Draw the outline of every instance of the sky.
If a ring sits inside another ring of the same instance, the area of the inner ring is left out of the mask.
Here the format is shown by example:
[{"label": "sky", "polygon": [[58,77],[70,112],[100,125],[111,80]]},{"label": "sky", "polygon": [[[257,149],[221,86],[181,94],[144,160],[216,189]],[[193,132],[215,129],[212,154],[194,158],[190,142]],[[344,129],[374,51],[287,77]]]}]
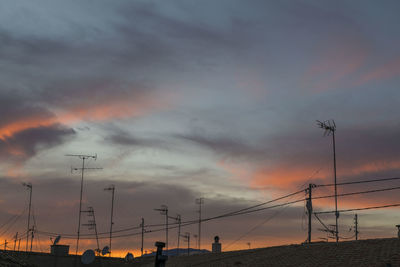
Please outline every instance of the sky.
[{"label": "sky", "polygon": [[[310,183],[320,184],[333,183],[332,138],[317,127],[316,120],[336,120],[337,178],[339,182],[394,177],[398,176],[400,169],[400,123],[398,116],[400,109],[400,22],[398,1],[293,1],[188,0],[156,1],[148,0],[22,1],[4,0],[0,5],[0,238],[11,243],[16,232],[25,233],[29,193],[20,183],[29,182],[33,185],[33,213],[37,231],[33,245],[34,251],[48,251],[51,240],[43,232],[57,233],[63,236],[60,243],[71,245],[71,251],[75,251],[75,240],[66,238],[77,233],[81,173],[70,170],[81,167],[82,160],[65,154],[97,155],[97,160],[88,159],[86,167],[103,169],[85,171],[82,208],[94,207],[98,232],[108,232],[110,225],[111,193],[102,189],[115,184],[114,230],[138,227],[143,217],[146,224],[164,224],[165,217],[153,210],[167,204],[171,217],[181,214],[183,221],[195,220],[199,216],[195,198],[204,198],[201,217],[206,218],[237,210],[303,189]],[[290,206],[202,223],[201,247],[209,250],[216,234],[220,237],[223,250],[270,246],[303,242],[307,238],[305,201]],[[397,235],[396,225],[400,218],[396,209],[359,211],[360,238],[393,237]],[[352,208],[398,203],[396,190],[378,193],[338,198],[339,209]],[[123,256],[129,251],[139,256],[140,234],[113,238],[113,255]],[[339,187],[338,193],[398,186],[394,180],[386,183]],[[339,231],[350,238],[354,213],[342,213],[339,219]],[[155,250],[154,241],[164,241],[164,231],[145,234],[145,251]],[[333,210],[335,201],[331,198],[313,201],[314,211]],[[313,224],[313,239],[327,238],[315,218]],[[177,229],[171,229],[169,239],[169,248],[177,246]],[[82,239],[79,251],[95,247],[95,241]],[[332,194],[332,188],[316,188],[312,194],[319,196]],[[325,224],[334,223],[334,214],[320,215]],[[195,224],[181,229],[192,234],[192,240],[198,229]],[[291,201],[305,198],[305,192],[286,200]],[[108,244],[107,234],[102,236],[100,247]],[[82,226],[81,234],[93,234],[92,230]],[[82,222],[87,224],[88,217],[83,213]]]}]

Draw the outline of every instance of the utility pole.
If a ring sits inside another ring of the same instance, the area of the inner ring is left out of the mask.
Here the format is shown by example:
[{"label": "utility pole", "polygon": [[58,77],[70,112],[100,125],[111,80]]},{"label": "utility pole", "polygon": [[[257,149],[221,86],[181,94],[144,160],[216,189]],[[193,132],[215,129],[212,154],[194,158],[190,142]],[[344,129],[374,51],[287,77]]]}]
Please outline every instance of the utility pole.
[{"label": "utility pole", "polygon": [[198,209],[199,214],[199,218],[198,233],[198,248],[200,251],[201,247],[201,208],[203,203],[204,205],[204,198],[199,198],[197,199],[196,200],[196,204],[200,205],[199,206],[199,211]]},{"label": "utility pole", "polygon": [[164,205],[162,205],[160,209],[153,209],[156,211],[160,211],[161,216],[162,215],[165,215],[166,225],[165,229],[166,231],[166,254],[168,257],[168,206]]},{"label": "utility pole", "polygon": [[143,256],[144,239],[144,218],[141,218],[141,224],[140,224],[142,232],[141,230],[141,256]]},{"label": "utility pole", "polygon": [[28,252],[29,235],[30,227],[30,217],[31,211],[32,193],[32,184],[30,183],[23,183],[23,187],[24,185],[29,191],[30,192],[29,197],[29,205],[28,214],[27,225],[26,242],[26,252]]},{"label": "utility pole", "polygon": [[7,244],[8,244],[7,240],[5,240],[4,247],[4,251],[8,250],[7,249]]},{"label": "utility pole", "polygon": [[94,210],[93,207],[88,207],[88,210],[81,212],[87,212],[89,217],[92,217],[92,219],[89,219],[87,224],[83,224],[83,226],[88,226],[89,231],[90,230],[94,230],[95,231],[96,241],[97,245],[96,254],[100,255],[101,249],[100,251],[98,236],[97,227]]},{"label": "utility pole", "polygon": [[333,148],[333,155],[334,175],[334,181],[335,201],[335,214],[336,222],[335,227],[336,243],[338,243],[339,239],[339,235],[338,222],[339,214],[337,210],[337,185],[336,164],[336,148],[335,139],[336,125],[333,119],[331,122],[330,120],[322,122],[317,120],[317,123],[319,127],[325,130],[324,136],[328,135],[332,132]]},{"label": "utility pole", "polygon": [[[76,244],[76,251],[75,255],[78,255],[79,244],[80,236],[81,218],[82,208],[82,204],[83,188],[84,172],[85,170],[94,169],[102,169],[100,168],[89,168],[85,167],[85,161],[89,159],[93,159],[95,160],[97,159],[97,155],[93,155],[73,154],[68,154],[64,156],[66,156],[77,157],[82,160],[82,167],[80,168],[71,168],[71,172],[74,170],[80,170],[81,172],[81,176],[80,195],[79,211],[78,218],[77,241]],[[75,259],[75,267],[77,264],[77,256]]]},{"label": "utility pole", "polygon": [[312,203],[312,188],[315,187],[315,184],[311,184],[310,182],[308,189],[306,189],[306,194],[308,191],[308,197],[306,207],[307,207],[308,219],[308,243],[311,243],[312,225],[312,214],[313,210]]},{"label": "utility pole", "polygon": [[19,253],[20,249],[21,238],[19,238],[18,243],[18,251]]},{"label": "utility pole", "polygon": [[111,210],[111,214],[110,231],[110,237],[109,244],[110,250],[109,257],[111,257],[111,252],[112,252],[111,248],[112,242],[112,231],[114,222],[113,221],[113,215],[114,199],[115,187],[116,186],[112,185],[110,187],[103,189],[106,191],[111,191],[112,193],[112,197]]},{"label": "utility pole", "polygon": [[356,213],[354,218],[355,232],[355,239],[358,240],[358,232],[359,234],[358,229],[358,216]]}]

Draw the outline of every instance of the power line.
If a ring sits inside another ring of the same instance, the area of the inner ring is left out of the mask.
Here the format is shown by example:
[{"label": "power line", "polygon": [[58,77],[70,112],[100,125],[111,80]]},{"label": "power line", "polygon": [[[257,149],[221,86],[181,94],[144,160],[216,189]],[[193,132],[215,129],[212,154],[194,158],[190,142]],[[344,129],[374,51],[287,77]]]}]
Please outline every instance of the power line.
[{"label": "power line", "polygon": [[[393,178],[376,179],[368,180],[354,181],[339,183],[335,184],[337,185],[346,185],[357,184],[364,183],[379,182],[395,180],[400,180],[400,177],[391,177]],[[323,187],[334,186],[334,184],[323,184],[319,185],[316,185],[316,187]]]},{"label": "power line", "polygon": [[[399,189],[400,189],[400,186],[396,187],[394,187],[379,189],[371,190],[361,191],[346,193],[338,194],[337,196],[346,196],[362,194],[371,193],[379,192],[388,191]],[[318,199],[330,198],[335,196],[336,195],[328,195],[326,196],[314,197],[313,200]]]},{"label": "power line", "polygon": [[[391,204],[379,206],[375,206],[369,207],[360,208],[348,209],[340,210],[337,212],[347,212],[363,210],[378,209],[384,208],[395,207],[400,206],[400,203],[396,203],[398,204]],[[322,214],[333,213],[336,211],[324,211],[320,212],[315,212],[318,214]]]},{"label": "power line", "polygon": [[[253,212],[250,210],[264,205],[265,205],[287,198],[304,192],[304,189],[288,194],[278,198],[254,205],[249,207],[226,213],[216,216],[208,218],[202,219],[202,222],[221,218],[228,217],[250,213],[248,211]],[[49,232],[45,231],[41,231],[41,233],[47,234],[51,236],[56,236],[61,235],[65,237],[69,236],[72,237],[76,237],[76,234],[64,233]],[[113,230],[113,233],[125,232],[133,230],[141,229],[141,226],[136,226],[123,229]],[[145,228],[148,228],[165,226],[165,222],[164,224],[152,224],[144,225]],[[192,224],[194,223],[198,223],[198,220],[190,220],[192,221],[181,222],[183,225],[188,223]],[[102,232],[97,235],[109,235],[111,232]],[[174,225],[178,226],[179,222],[173,222],[168,225]],[[82,234],[79,236],[93,236],[93,234]],[[254,212],[260,211],[266,209],[264,208],[254,210]],[[281,206],[281,204],[277,206],[272,206],[272,208]],[[265,207],[268,209],[271,207]],[[300,200],[303,201],[304,199]]]},{"label": "power line", "polygon": [[242,239],[249,234],[255,230],[271,220],[279,214],[283,212],[286,208],[290,206],[291,205],[286,205],[264,220],[260,223],[256,225],[248,231],[232,242],[230,243],[225,247],[224,248],[225,250],[229,247],[231,246],[238,241]]}]

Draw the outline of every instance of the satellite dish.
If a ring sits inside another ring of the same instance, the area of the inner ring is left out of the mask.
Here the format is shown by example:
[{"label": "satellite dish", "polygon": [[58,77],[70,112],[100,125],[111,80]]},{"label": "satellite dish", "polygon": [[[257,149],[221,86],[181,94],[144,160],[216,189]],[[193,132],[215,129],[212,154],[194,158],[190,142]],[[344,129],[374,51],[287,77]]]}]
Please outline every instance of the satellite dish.
[{"label": "satellite dish", "polygon": [[102,250],[101,254],[104,256],[105,255],[109,253],[110,253],[109,248],[108,246],[105,246]]},{"label": "satellite dish", "polygon": [[91,264],[95,259],[95,254],[93,250],[89,249],[90,250],[86,250],[83,254],[81,258],[81,262],[84,264]]},{"label": "satellite dish", "polygon": [[129,262],[133,261],[134,257],[132,253],[128,252],[125,257],[125,261]]},{"label": "satellite dish", "polygon": [[59,234],[54,241],[53,244],[53,245],[57,245],[61,238],[61,237]]}]

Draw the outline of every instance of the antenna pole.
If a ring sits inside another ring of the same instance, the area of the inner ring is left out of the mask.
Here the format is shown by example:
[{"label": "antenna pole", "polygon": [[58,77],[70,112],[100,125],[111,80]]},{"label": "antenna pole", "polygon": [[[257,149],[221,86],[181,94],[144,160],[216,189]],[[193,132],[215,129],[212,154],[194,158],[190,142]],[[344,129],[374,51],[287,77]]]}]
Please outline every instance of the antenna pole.
[{"label": "antenna pole", "polygon": [[34,236],[35,227],[34,224],[31,230],[31,241],[30,248],[30,252],[32,252],[32,248]]},{"label": "antenna pole", "polygon": [[334,169],[334,179],[335,187],[334,185],[335,195],[335,208],[336,228],[336,241],[338,244],[339,238],[338,219],[339,215],[337,209],[337,185],[336,166],[336,160],[335,135],[335,128],[332,132],[333,142],[333,151]]},{"label": "antenna pole", "polygon": [[141,225],[140,225],[142,230],[141,235],[141,256],[143,256],[143,252],[144,238],[144,218],[142,217],[141,221]]},{"label": "antenna pole", "polygon": [[190,233],[187,233],[188,247],[188,251],[187,253],[189,256],[190,252]]},{"label": "antenna pole", "polygon": [[14,243],[14,252],[16,248],[16,244],[18,237],[18,232],[16,232]]},{"label": "antenna pole", "polygon": [[166,218],[166,254],[168,257],[168,208],[166,208],[166,214],[165,212]]},{"label": "antenna pole", "polygon": [[168,217],[169,219],[168,212],[168,206],[164,205],[162,205],[160,209],[153,209],[156,211],[160,211],[161,216],[162,215],[165,215],[166,229],[165,227],[166,233],[166,254],[168,257]]},{"label": "antenna pole", "polygon": [[28,212],[27,225],[26,242],[26,252],[28,252],[29,235],[30,229],[30,217],[31,211],[32,193],[32,184],[30,183],[23,183],[23,187],[24,186],[28,189],[30,193],[29,194],[29,207]]},{"label": "antenna pole", "polygon": [[88,207],[88,210],[81,212],[87,212],[89,217],[93,217],[93,220],[90,220],[89,218],[88,224],[81,224],[84,226],[88,226],[89,231],[90,230],[94,230],[95,232],[97,246],[96,253],[100,254],[100,250],[98,237],[97,226],[95,217],[95,213],[93,207]]},{"label": "antenna pole", "polygon": [[313,210],[312,205],[312,188],[316,186],[313,184],[309,184],[309,186],[307,190],[306,188],[306,192],[308,192],[308,197],[306,207],[307,207],[308,217],[308,243],[311,243],[312,225],[312,214]]},{"label": "antenna pole", "polygon": [[337,183],[336,162],[336,146],[335,139],[336,125],[334,121],[335,120],[330,120],[322,122],[317,120],[317,125],[321,128],[325,130],[325,134],[323,135],[328,135],[332,132],[333,148],[333,155],[334,175],[334,181],[335,201],[335,216],[336,222],[335,227],[336,243],[338,243],[339,239],[339,235],[338,222],[339,214],[337,210]]},{"label": "antenna pole", "polygon": [[76,255],[78,255],[79,244],[80,236],[81,217],[82,209],[82,203],[83,189],[84,171],[85,167],[85,163],[86,157],[82,157],[82,164],[81,177],[80,194],[79,212],[78,219],[77,239],[76,246]]},{"label": "antenna pole", "polygon": [[94,209],[92,209],[92,212],[94,224],[95,236],[96,234],[97,249],[98,253],[100,253],[100,249],[98,237],[97,226],[95,216]]},{"label": "antenna pole", "polygon": [[177,251],[177,255],[179,256],[180,243],[181,227],[181,215],[178,214],[177,216],[178,226],[178,235],[177,248],[178,246]]},{"label": "antenna pole", "polygon": [[196,199],[196,204],[200,205],[199,206],[199,216],[198,233],[198,248],[200,251],[201,247],[201,209],[202,205],[204,202],[204,198],[200,198]]},{"label": "antenna pole", "polygon": [[109,191],[113,192],[112,193],[111,211],[110,231],[109,246],[110,250],[109,257],[111,257],[111,252],[112,252],[111,248],[112,244],[112,231],[114,222],[113,221],[113,215],[114,199],[115,187],[116,186],[112,185],[109,187],[104,189],[104,190]]},{"label": "antenna pole", "polygon": [[354,218],[355,230],[355,237],[357,241],[358,239],[358,232],[359,234],[358,229],[358,216],[356,213]]}]

